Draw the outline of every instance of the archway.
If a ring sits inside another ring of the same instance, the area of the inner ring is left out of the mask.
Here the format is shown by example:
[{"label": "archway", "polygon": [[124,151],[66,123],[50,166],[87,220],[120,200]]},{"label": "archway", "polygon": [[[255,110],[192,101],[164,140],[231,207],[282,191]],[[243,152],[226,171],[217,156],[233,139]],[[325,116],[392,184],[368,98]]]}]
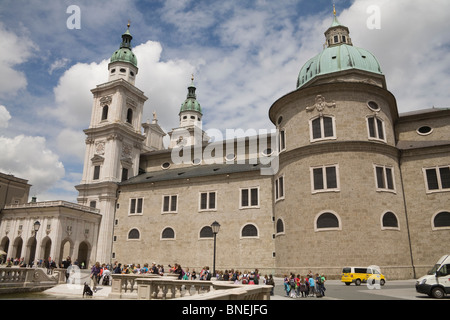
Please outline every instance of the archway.
[{"label": "archway", "polygon": [[61,242],[61,244],[59,258],[59,264],[60,264],[69,257],[72,257],[73,255],[73,244],[71,240],[70,239],[66,239]]},{"label": "archway", "polygon": [[42,257],[44,261],[47,261],[48,258],[51,257],[51,250],[52,242],[50,238],[48,237],[46,237],[42,240],[41,251],[44,254],[40,256]]},{"label": "archway", "polygon": [[89,254],[89,246],[87,242],[83,241],[84,242],[81,242],[78,249],[78,253],[77,258],[79,265],[80,268],[86,268],[88,267],[89,259],[88,260]]},{"label": "archway", "polygon": [[21,237],[17,237],[14,241],[13,248],[13,252],[11,258],[14,259],[20,259],[20,256],[22,251],[23,241]]},{"label": "archway", "polygon": [[36,256],[36,254],[37,242],[35,237],[30,237],[27,242],[27,247],[26,252],[25,261],[29,266],[35,260]]}]

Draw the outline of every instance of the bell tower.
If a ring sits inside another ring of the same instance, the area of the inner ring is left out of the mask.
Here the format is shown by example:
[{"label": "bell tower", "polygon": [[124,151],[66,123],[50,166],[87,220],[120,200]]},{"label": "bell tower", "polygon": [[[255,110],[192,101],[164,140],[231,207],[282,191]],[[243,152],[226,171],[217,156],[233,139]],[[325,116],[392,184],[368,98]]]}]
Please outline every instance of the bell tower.
[{"label": "bell tower", "polygon": [[111,261],[111,252],[114,214],[116,203],[118,183],[138,174],[140,154],[144,147],[145,136],[141,132],[141,124],[144,102],[148,99],[143,92],[134,86],[136,76],[138,72],[137,60],[132,50],[131,41],[132,37],[129,31],[130,24],[122,37],[122,42],[119,49],[112,54],[108,68],[109,75],[108,82],[98,85],[91,91],[93,95],[93,102],[91,118],[89,128],[84,130],[86,137],[86,146],[82,182],[75,187],[79,193],[77,200],[79,204],[94,207],[100,210],[102,217],[97,247],[93,243],[90,253],[92,260],[106,263]]}]

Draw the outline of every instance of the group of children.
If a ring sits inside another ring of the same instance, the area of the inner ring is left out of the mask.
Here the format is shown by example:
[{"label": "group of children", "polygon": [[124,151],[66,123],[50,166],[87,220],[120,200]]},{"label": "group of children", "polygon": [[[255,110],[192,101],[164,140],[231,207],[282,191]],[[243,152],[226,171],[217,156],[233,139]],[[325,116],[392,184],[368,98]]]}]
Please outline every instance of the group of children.
[{"label": "group of children", "polygon": [[318,273],[314,276],[311,271],[304,277],[291,273],[290,276],[285,275],[284,279],[284,283],[286,294],[286,296],[293,298],[304,297],[312,296],[321,297],[325,295],[325,283],[326,279],[323,275],[319,275]]}]

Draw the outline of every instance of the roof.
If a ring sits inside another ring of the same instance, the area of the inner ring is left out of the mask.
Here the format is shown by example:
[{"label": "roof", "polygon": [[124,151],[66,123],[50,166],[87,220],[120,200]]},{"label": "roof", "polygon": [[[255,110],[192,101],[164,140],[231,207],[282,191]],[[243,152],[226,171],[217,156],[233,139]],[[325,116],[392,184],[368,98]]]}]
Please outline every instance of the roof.
[{"label": "roof", "polygon": [[131,41],[133,37],[129,31],[129,27],[130,25],[128,23],[128,27],[124,34],[122,34],[122,41],[119,49],[114,52],[111,57],[110,60],[111,63],[116,61],[127,62],[133,64],[136,68],[137,66],[137,59],[133,52],[132,51]]},{"label": "roof", "polygon": [[267,166],[260,164],[237,164],[222,164],[200,165],[194,165],[185,167],[170,169],[162,169],[158,171],[147,172],[124,181],[118,184],[122,186],[151,182],[166,181],[211,176],[216,176],[226,174],[250,172],[256,172]]},{"label": "roof", "polygon": [[301,87],[314,78],[319,75],[328,74],[345,70],[356,69],[376,73],[382,75],[381,67],[375,56],[367,50],[346,44],[339,44],[341,45],[328,47],[304,64],[299,73],[297,83],[297,88]]}]

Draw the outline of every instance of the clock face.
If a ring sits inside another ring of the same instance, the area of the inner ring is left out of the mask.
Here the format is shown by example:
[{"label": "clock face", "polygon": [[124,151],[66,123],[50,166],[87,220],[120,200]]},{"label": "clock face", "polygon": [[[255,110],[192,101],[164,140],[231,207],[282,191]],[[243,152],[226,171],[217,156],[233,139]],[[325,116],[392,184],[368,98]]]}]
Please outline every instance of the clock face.
[{"label": "clock face", "polygon": [[96,153],[101,155],[104,154],[105,148],[105,143],[103,142],[99,142],[97,143],[96,144],[95,149]]}]

